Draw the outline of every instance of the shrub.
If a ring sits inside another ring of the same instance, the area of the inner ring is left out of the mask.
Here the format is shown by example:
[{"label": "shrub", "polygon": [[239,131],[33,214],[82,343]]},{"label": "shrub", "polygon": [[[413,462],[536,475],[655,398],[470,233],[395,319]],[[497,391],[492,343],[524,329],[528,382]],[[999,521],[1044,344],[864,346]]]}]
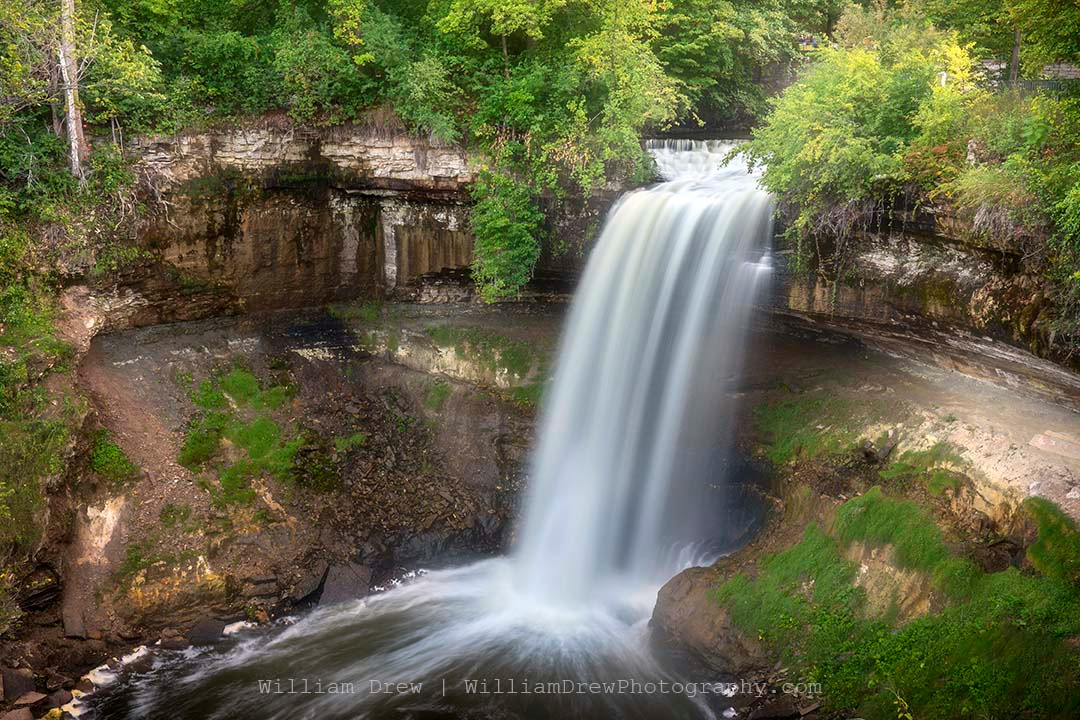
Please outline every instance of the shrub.
[{"label": "shrub", "polygon": [[475,236],[473,275],[481,296],[487,303],[516,296],[531,278],[534,267],[540,255],[540,240],[543,218],[527,185],[505,174],[485,172],[478,178],[473,191],[476,202],[471,215],[472,230]]}]

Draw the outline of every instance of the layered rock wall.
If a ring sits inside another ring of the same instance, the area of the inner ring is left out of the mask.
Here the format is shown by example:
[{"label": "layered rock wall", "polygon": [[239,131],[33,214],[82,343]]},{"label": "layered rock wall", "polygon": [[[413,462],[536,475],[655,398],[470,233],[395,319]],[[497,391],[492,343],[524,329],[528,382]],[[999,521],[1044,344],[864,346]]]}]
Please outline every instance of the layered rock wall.
[{"label": "layered rock wall", "polygon": [[227,130],[167,138],[141,139],[129,148],[153,188],[152,212],[140,231],[140,244],[146,256],[141,264],[124,275],[117,295],[128,295],[127,310],[110,323],[113,329],[196,318],[223,313],[315,305],[337,300],[381,297],[425,274],[448,268],[468,267],[472,259],[472,241],[468,231],[468,186],[474,175],[463,150],[404,135],[379,133],[369,128],[346,126],[313,131],[267,127]]}]

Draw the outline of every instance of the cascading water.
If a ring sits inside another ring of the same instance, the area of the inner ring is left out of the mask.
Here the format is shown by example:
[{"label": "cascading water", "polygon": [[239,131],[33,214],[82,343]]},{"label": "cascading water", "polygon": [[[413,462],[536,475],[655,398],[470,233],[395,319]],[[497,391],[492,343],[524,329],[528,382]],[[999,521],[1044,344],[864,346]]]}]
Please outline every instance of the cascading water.
[{"label": "cascading water", "polygon": [[691,541],[701,530],[684,515],[698,503],[679,502],[679,495],[700,486],[715,469],[692,462],[703,445],[715,444],[731,405],[702,391],[733,373],[742,354],[748,313],[768,269],[767,242],[771,233],[772,203],[743,166],[723,167],[728,144],[675,141],[653,144],[659,170],[670,182],[625,196],[614,209],[588,263],[569,318],[552,387],[541,424],[517,559],[522,586],[548,603],[588,602],[616,588],[665,580],[675,568],[663,565],[672,543]]},{"label": "cascading water", "polygon": [[[730,381],[738,372],[750,306],[768,274],[772,203],[743,165],[725,163],[728,144],[668,141],[649,144],[665,183],[625,195],[613,210],[591,256],[567,322],[553,384],[545,403],[518,542],[510,556],[428,574],[369,598],[316,611],[283,631],[254,633],[226,651],[200,650],[158,654],[150,670],[126,675],[93,705],[98,718],[311,718],[404,717],[699,717],[712,715],[702,698],[629,692],[535,694],[519,692],[535,683],[654,681],[673,678],[649,653],[646,624],[659,585],[684,566],[702,538],[732,539],[742,531],[737,517],[719,516],[708,498],[724,492],[722,466],[732,409]],[[287,693],[299,681],[309,688],[352,682],[349,692]],[[378,693],[389,683],[419,683],[418,692]],[[488,693],[469,688],[469,680],[488,681]]]}]

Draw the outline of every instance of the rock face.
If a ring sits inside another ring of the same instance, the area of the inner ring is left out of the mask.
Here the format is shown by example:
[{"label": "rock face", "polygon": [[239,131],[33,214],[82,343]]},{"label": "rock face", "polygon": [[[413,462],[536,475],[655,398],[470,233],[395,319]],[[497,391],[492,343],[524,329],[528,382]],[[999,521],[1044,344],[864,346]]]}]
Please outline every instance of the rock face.
[{"label": "rock face", "polygon": [[769,306],[776,313],[794,316],[854,335],[880,348],[1054,400],[1075,409],[1080,407],[1080,377],[1054,363],[1056,349],[1048,345],[1037,324],[1047,307],[1046,288],[1039,278],[1014,270],[1019,261],[998,248],[992,251],[945,234],[946,228],[934,226],[925,235],[912,232],[870,233],[860,236],[845,263],[842,279],[835,284],[814,274],[795,273],[790,250],[777,252],[777,270]]},{"label": "rock face", "polygon": [[[239,128],[167,138],[140,138],[129,147],[141,176],[147,178],[149,215],[137,232],[144,256],[120,273],[120,283],[97,296],[107,297],[107,329],[113,330],[241,312],[323,304],[335,300],[415,295],[421,278],[449,271],[467,271],[473,260],[473,238],[469,229],[470,185],[475,173],[463,149],[399,133],[380,132],[369,127],[348,125],[315,130],[266,126]],[[549,242],[544,243],[539,276],[572,277],[583,264],[587,249],[615,193],[607,189],[593,197],[570,200],[549,209]]]},{"label": "rock face", "polygon": [[381,297],[425,274],[455,267],[468,267],[473,257],[468,225],[468,187],[473,175],[463,150],[400,134],[385,134],[360,126],[343,126],[316,131],[255,127],[166,138],[139,139],[128,149],[138,158],[137,171],[150,180],[149,216],[137,234],[144,256],[121,274],[119,288],[111,292],[109,304],[118,306],[107,315],[110,330],[206,317],[220,314],[320,304],[341,299]]}]

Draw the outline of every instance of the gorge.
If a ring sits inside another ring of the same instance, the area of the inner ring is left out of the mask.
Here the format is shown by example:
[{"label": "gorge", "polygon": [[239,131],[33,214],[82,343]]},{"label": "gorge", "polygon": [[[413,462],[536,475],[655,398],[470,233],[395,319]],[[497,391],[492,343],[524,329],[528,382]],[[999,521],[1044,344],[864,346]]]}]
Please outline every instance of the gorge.
[{"label": "gorge", "polygon": [[1023,720],[1080,718],[1080,70],[1080,13],[1048,0],[850,2],[846,0],[302,0],[65,0],[49,3],[0,0],[0,720],[268,718],[709,718]]}]

